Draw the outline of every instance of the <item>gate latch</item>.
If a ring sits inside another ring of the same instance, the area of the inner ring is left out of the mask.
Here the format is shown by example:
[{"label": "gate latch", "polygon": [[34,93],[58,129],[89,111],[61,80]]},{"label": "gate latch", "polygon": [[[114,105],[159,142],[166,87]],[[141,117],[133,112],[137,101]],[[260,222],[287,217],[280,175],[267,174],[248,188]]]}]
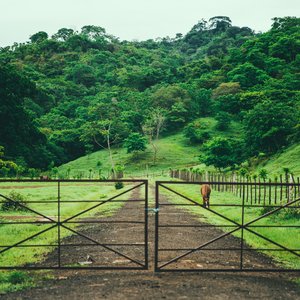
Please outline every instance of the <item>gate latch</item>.
[{"label": "gate latch", "polygon": [[159,208],[148,208],[145,210],[149,211],[153,211],[151,212],[158,213],[159,212]]}]

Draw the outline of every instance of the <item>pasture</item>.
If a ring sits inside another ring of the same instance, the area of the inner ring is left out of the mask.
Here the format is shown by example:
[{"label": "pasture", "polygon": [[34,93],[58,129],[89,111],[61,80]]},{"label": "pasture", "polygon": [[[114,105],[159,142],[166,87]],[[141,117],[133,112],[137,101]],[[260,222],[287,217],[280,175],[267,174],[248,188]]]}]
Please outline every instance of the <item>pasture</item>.
[{"label": "pasture", "polygon": [[[82,220],[89,219],[96,215],[104,217],[112,216],[126,202],[123,202],[131,196],[128,193],[121,197],[123,201],[113,201],[90,210],[88,210],[99,203],[103,203],[108,199],[132,187],[134,185],[125,183],[122,190],[116,190],[114,183],[89,183],[61,182],[59,188],[57,182],[52,182],[43,181],[39,182],[0,182],[0,194],[9,198],[12,191],[23,197],[27,208],[20,210],[6,211],[0,210],[0,220],[1,240],[0,251],[5,251],[0,254],[0,265],[3,267],[17,267],[37,265],[41,266],[49,253],[57,251],[58,235],[58,229],[51,221],[57,222],[59,217],[62,221],[73,217],[77,214],[87,210],[85,213],[77,217],[73,218],[74,223],[70,222],[68,226],[71,230],[61,229],[59,233],[61,240],[73,234],[72,230],[77,228]],[[2,272],[2,279],[0,285],[0,290],[4,291],[18,288],[18,284],[14,285],[14,280],[10,281],[9,276],[7,272]],[[22,279],[19,285],[23,283],[28,284],[24,273],[19,272]],[[5,202],[5,198],[1,197],[1,206]],[[11,249],[6,250],[12,245],[16,245]],[[60,204],[58,207],[58,198],[59,197]],[[52,267],[47,265],[43,267]]]},{"label": "pasture", "polygon": [[[167,187],[181,194],[182,196],[176,194],[161,187],[162,194],[168,196],[177,207],[186,211],[197,217],[202,222],[212,224],[217,227],[220,226],[222,231],[227,232],[232,231],[231,227],[227,228],[226,226],[234,225],[233,222],[240,224],[245,224],[252,222],[254,226],[251,230],[289,249],[298,249],[294,252],[300,255],[300,239],[299,216],[292,213],[298,208],[288,207],[281,209],[276,212],[264,217],[261,216],[276,209],[276,207],[259,205],[248,205],[246,201],[243,214],[242,200],[239,196],[229,192],[214,190],[213,188],[210,203],[210,208],[212,211],[206,210],[196,205],[193,205],[187,200],[183,198],[186,197],[202,205],[202,200],[200,196],[200,186],[197,184],[178,184],[174,183],[172,184],[163,184]],[[252,232],[248,231],[243,231],[243,237],[244,241],[252,250],[256,249],[260,252],[272,257],[278,264],[278,266],[295,269],[300,269],[300,261],[299,257],[264,239]],[[231,234],[241,239],[241,229]],[[259,221],[253,222],[260,217]]]},{"label": "pasture", "polygon": [[[62,182],[59,191],[57,182],[42,182],[10,183],[1,183],[1,194],[7,196],[12,189],[22,194],[27,200],[28,207],[56,220],[58,219],[57,202],[59,192],[61,205],[61,218],[66,219],[92,207],[95,203],[106,200],[124,190],[132,188],[132,184],[126,184],[122,190],[116,190],[114,184],[82,183]],[[167,277],[150,277],[149,272],[133,271],[126,276],[118,271],[113,271],[109,273],[82,271],[76,276],[71,270],[42,273],[27,273],[23,271],[1,271],[1,291],[12,291],[35,285],[60,286],[62,295],[71,287],[75,290],[71,293],[90,292],[83,286],[85,281],[89,281],[91,285],[95,284],[104,285],[94,276],[104,274],[108,278],[106,296],[111,297],[120,295],[125,292],[119,288],[124,285],[131,286],[131,280],[135,280],[138,287],[143,279],[147,282],[145,286],[153,296],[159,296],[152,290],[153,282],[176,284],[181,276],[172,274]],[[29,265],[56,264],[55,251],[57,244],[57,231],[48,230],[47,235],[39,235],[29,243],[51,245],[47,247],[16,247],[2,254],[1,261],[2,266]],[[165,214],[167,224],[183,221],[199,224],[210,224],[217,226],[230,225],[231,223],[205,209],[194,206],[183,206],[187,201],[181,197],[162,188],[161,193],[162,200],[175,205],[173,212]],[[254,228],[256,232],[280,243],[291,249],[299,249],[299,228],[295,229],[291,227],[299,224],[299,219],[285,218],[279,213],[258,221],[256,225],[264,226],[277,225],[283,227],[269,228],[262,227]],[[244,232],[245,247],[256,249],[266,248],[271,251],[261,251],[263,255],[256,255],[255,251],[251,251],[251,261],[261,264],[270,264],[269,267],[288,268],[300,268],[299,258],[283,251],[248,232]],[[77,230],[83,234],[107,243],[113,239],[116,244],[116,236],[123,244],[131,239],[133,243],[137,242],[137,236],[142,237],[144,231],[128,225],[123,226],[117,225],[106,227],[100,224],[69,224],[69,228]],[[81,222],[87,218],[107,218],[111,220],[126,220],[139,219],[144,214],[128,200],[139,198],[140,192],[136,194],[130,194],[120,197],[126,202],[112,202],[90,211],[80,217]],[[238,223],[242,221],[241,207],[229,206],[221,206],[225,204],[241,204],[241,198],[233,193],[213,189],[211,199],[211,209]],[[51,224],[1,224],[1,234],[4,238],[6,246],[17,243],[21,240],[51,226]],[[189,247],[197,246],[200,232],[185,229],[184,235],[177,230],[167,228],[166,237],[161,237],[166,243],[166,247],[170,248],[180,244],[177,238],[180,234],[184,237],[184,246]],[[155,191],[153,187],[155,181],[151,179],[149,193],[149,252],[150,274],[153,270],[153,240],[155,232],[154,220],[156,213],[150,209],[155,207]],[[184,261],[184,267],[197,266],[201,268],[212,263],[217,266],[219,258],[227,260],[225,254],[210,253],[206,251],[204,255],[187,257]],[[43,217],[32,212],[24,211],[7,212],[1,211],[1,223],[12,223],[18,221],[46,221]],[[104,251],[100,251],[95,247],[89,247],[88,252],[97,262],[91,262],[92,266],[100,262],[101,258],[118,267],[124,263],[124,259],[116,257]],[[198,203],[202,203],[199,185],[176,185],[170,184],[170,187],[179,193],[194,200]],[[68,266],[73,266],[80,261],[82,248],[78,245],[65,250],[63,257]],[[271,296],[275,288],[278,284],[276,274],[260,276],[260,284],[264,284],[268,291],[265,295]],[[249,222],[264,213],[261,207],[255,208],[245,208],[245,217],[244,222]],[[78,243],[77,236],[70,231],[61,230],[61,240],[66,243]],[[207,238],[216,234],[229,232],[230,228],[208,229],[205,234]],[[196,278],[189,275],[183,279],[195,287],[190,292],[193,296],[200,287],[196,283]],[[222,283],[218,285],[221,290],[227,285],[235,289],[233,281],[220,274]],[[39,288],[23,292],[34,299],[40,297],[42,290]],[[237,232],[225,242],[236,246],[242,234]],[[142,255],[137,246],[126,252],[127,256],[134,258]],[[230,268],[230,263],[239,264],[236,258],[240,255],[239,252],[228,259]],[[243,285],[254,278],[249,275],[242,278]],[[51,276],[53,279],[62,278],[69,278],[62,282],[50,280]],[[165,291],[166,295],[172,295],[170,285]],[[138,295],[135,289],[128,287],[128,292]],[[207,282],[211,275],[204,276],[201,282]],[[296,287],[292,286],[290,292],[293,298]],[[259,290],[263,286],[255,286],[254,282],[251,288]],[[97,289],[93,292],[100,296],[101,290]],[[96,202],[80,202],[80,200],[90,200]],[[181,286],[181,293],[185,293],[186,289]],[[164,213],[163,205],[159,213]],[[203,256],[204,263],[198,260]],[[157,179],[168,179],[166,176]],[[121,252],[122,248],[114,248]],[[79,280],[75,286],[74,281]],[[179,263],[178,268],[183,267]],[[236,295],[240,295],[239,290]],[[170,258],[174,257],[173,253]]]}]

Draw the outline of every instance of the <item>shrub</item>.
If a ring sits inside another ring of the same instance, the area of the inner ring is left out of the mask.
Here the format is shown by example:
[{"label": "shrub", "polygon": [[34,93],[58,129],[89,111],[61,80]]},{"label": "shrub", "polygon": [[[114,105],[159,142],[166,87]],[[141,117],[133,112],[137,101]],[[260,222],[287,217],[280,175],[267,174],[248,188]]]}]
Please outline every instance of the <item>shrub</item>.
[{"label": "shrub", "polygon": [[20,284],[26,281],[27,281],[28,277],[27,277],[26,273],[19,271],[14,271],[14,272],[10,274],[8,279],[10,283],[15,284]]},{"label": "shrub", "polygon": [[124,186],[123,182],[117,182],[115,183],[115,187],[118,191],[118,189],[122,189]]},{"label": "shrub", "polygon": [[221,112],[217,114],[215,118],[217,120],[216,129],[222,131],[226,131],[229,127],[231,122],[231,118],[232,118],[229,113],[223,112]]},{"label": "shrub", "polygon": [[280,215],[281,218],[284,219],[295,219],[300,220],[300,208],[291,208],[287,209],[282,209]]},{"label": "shrub", "polygon": [[[300,208],[285,208],[287,209],[282,209],[275,213],[270,215],[270,217],[276,217],[276,220],[280,219],[283,220],[295,219],[300,220]],[[260,215],[263,215],[275,209],[275,208],[267,206],[263,208],[262,208],[260,212]]]},{"label": "shrub", "polygon": [[184,129],[184,135],[189,139],[191,143],[197,144],[197,143],[201,144],[205,142],[210,138],[210,134],[207,128],[206,124],[201,123],[199,120],[197,120],[187,125]]},{"label": "shrub", "polygon": [[[26,201],[25,197],[21,194],[14,191],[13,191],[8,194],[7,198],[8,198],[14,201],[12,201],[5,199],[4,198],[4,202],[2,204],[1,209],[4,211],[19,211],[26,210]],[[24,206],[21,206],[22,205]]]},{"label": "shrub", "polygon": [[[275,208],[268,206],[263,207],[260,211],[260,215],[263,215],[270,212],[275,209]],[[273,216],[272,214],[271,216]]]}]

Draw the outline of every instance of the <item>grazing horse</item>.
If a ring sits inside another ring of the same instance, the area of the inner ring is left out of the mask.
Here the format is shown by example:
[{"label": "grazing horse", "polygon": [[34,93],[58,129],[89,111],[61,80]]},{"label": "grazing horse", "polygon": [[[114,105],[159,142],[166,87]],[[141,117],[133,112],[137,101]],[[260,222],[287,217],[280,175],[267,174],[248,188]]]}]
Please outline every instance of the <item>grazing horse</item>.
[{"label": "grazing horse", "polygon": [[50,177],[47,175],[40,175],[40,180],[50,180]]},{"label": "grazing horse", "polygon": [[210,186],[207,184],[205,184],[201,186],[201,193],[203,200],[203,207],[208,208],[209,208],[209,201],[211,190]]}]

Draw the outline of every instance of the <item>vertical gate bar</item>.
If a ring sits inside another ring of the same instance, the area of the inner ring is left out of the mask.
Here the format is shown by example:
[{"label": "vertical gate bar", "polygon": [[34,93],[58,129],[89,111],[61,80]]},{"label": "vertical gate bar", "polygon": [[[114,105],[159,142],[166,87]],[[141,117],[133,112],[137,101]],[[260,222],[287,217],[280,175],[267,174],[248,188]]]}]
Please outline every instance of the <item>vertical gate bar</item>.
[{"label": "vertical gate bar", "polygon": [[263,205],[266,206],[266,181],[264,177],[263,182],[263,193],[264,191],[263,198]]},{"label": "vertical gate bar", "polygon": [[250,204],[252,205],[253,204],[252,193],[252,187],[253,189],[251,177],[250,175]]},{"label": "vertical gate bar", "polygon": [[257,201],[257,190],[256,177],[254,180],[254,202],[256,205]]},{"label": "vertical gate bar", "polygon": [[282,197],[283,195],[282,186],[283,186],[282,183],[282,175],[280,175],[280,184],[281,182],[280,187],[280,204],[282,204],[282,199],[283,201]]},{"label": "vertical gate bar", "polygon": [[246,184],[247,182],[246,191],[246,201],[248,204],[249,197],[248,192],[249,194],[249,178],[247,175]]},{"label": "vertical gate bar", "polygon": [[144,227],[145,232],[145,236],[144,240],[145,244],[145,269],[148,269],[149,264],[148,263],[148,181],[147,179],[144,186],[145,190],[145,229]]},{"label": "vertical gate bar", "polygon": [[260,205],[261,197],[261,185],[260,176],[258,179],[258,189],[259,187],[258,192],[258,202]]},{"label": "vertical gate bar", "polygon": [[272,201],[271,196],[272,194],[271,189],[272,191],[271,179],[269,179],[269,205],[273,204],[272,203]]},{"label": "vertical gate bar", "polygon": [[239,185],[239,197],[242,198],[242,181],[243,179],[241,175],[240,174]]},{"label": "vertical gate bar", "polygon": [[277,203],[277,180],[278,182],[277,177],[275,177],[275,188],[274,186],[275,192],[275,201],[274,199],[276,205]]},{"label": "vertical gate bar", "polygon": [[245,205],[245,195],[244,191],[245,187],[243,184],[243,189],[242,206],[242,219],[241,236],[241,247],[240,264],[240,270],[244,269],[243,268],[243,260],[244,244],[244,221]]},{"label": "vertical gate bar", "polygon": [[159,233],[158,229],[159,223],[159,184],[160,183],[156,182],[155,191],[155,243],[154,262],[154,270],[155,272],[159,271],[158,266],[158,251]]},{"label": "vertical gate bar", "polygon": [[60,191],[60,182],[58,179],[58,267],[61,267],[61,235],[60,231],[61,223],[60,225],[61,217],[60,218],[61,211],[60,202],[61,198]]}]

